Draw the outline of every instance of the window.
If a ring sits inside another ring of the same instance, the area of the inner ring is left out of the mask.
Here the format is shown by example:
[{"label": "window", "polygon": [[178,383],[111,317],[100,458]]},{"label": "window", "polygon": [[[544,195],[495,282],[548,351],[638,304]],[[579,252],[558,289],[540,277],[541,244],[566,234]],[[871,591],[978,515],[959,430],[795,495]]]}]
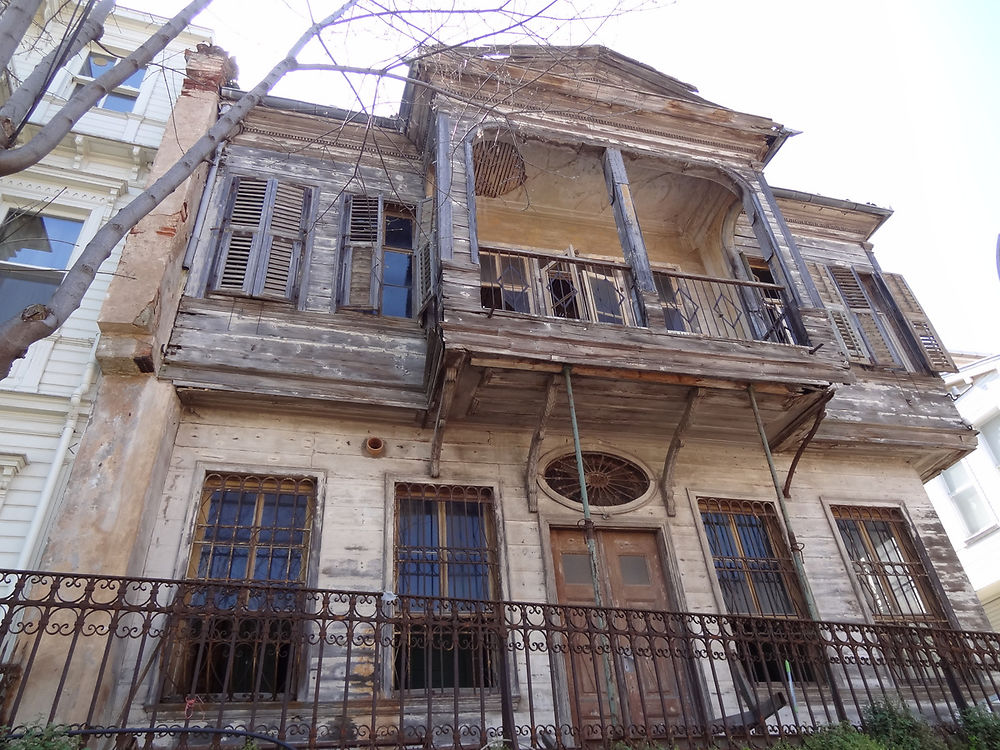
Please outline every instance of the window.
[{"label": "window", "polygon": [[632,324],[631,278],[626,268],[618,265],[588,261],[573,258],[546,256],[492,249],[480,251],[481,275],[481,304],[484,309],[532,313],[567,319],[624,325]]},{"label": "window", "polygon": [[312,191],[308,188],[273,179],[264,179],[241,176],[232,178],[222,226],[213,287],[218,292],[294,302],[297,293],[308,235],[307,228]]},{"label": "window", "polygon": [[[850,267],[807,262],[807,267],[849,360],[861,364],[915,371],[925,366],[933,372],[952,372],[957,369],[902,276],[886,273],[877,278],[874,273]],[[923,359],[919,367],[915,363]]]},{"label": "window", "polygon": [[980,433],[980,437],[987,447],[992,458],[993,466],[1000,470],[1000,414],[990,418],[978,426]]},{"label": "window", "polygon": [[947,627],[947,621],[933,591],[930,576],[919,557],[916,548],[901,512],[896,508],[869,508],[853,506],[832,506],[831,510],[844,543],[855,574],[869,608],[877,621],[892,624],[906,624],[918,622]]},{"label": "window", "polygon": [[19,211],[10,211],[0,227],[0,321],[5,321],[18,315],[29,305],[47,303],[62,280],[83,226],[83,221]]},{"label": "window", "polygon": [[416,214],[414,208],[403,204],[384,201],[381,196],[347,196],[341,257],[340,291],[339,298],[341,307],[361,310],[391,317],[409,318],[414,316],[414,244],[416,237]]},{"label": "window", "polygon": [[[121,112],[128,113],[133,111],[139,95],[139,90],[146,70],[142,68],[133,73],[97,103],[96,107]],[[86,58],[77,78],[76,90],[109,71],[119,62],[119,58],[103,53],[97,53],[91,52]]]},{"label": "window", "polygon": [[750,679],[757,682],[774,682],[784,680],[789,667],[796,682],[813,681],[815,665],[823,661],[808,642],[801,642],[801,626],[782,621],[805,616],[805,609],[794,571],[794,564],[783,539],[774,505],[767,503],[700,497],[699,507],[716,574],[727,610],[732,615],[745,615],[764,619],[731,621],[737,658]]},{"label": "window", "polygon": [[798,617],[804,614],[791,556],[784,544],[775,509],[770,503],[701,498],[698,502],[716,573],[729,614],[777,617]]},{"label": "window", "polygon": [[977,482],[963,460],[944,471],[942,476],[953,504],[964,525],[966,535],[971,536],[995,526],[997,522],[989,503],[982,493]]},{"label": "window", "polygon": [[409,484],[396,485],[396,530],[395,567],[398,593],[404,597],[402,604],[409,616],[403,617],[394,638],[394,688],[402,690],[436,690],[462,688],[493,688],[497,686],[497,639],[492,601],[498,591],[498,564],[494,531],[492,492],[486,488]]},{"label": "window", "polygon": [[187,578],[208,584],[203,587],[190,584],[186,604],[199,613],[177,623],[172,664],[164,690],[165,698],[193,695],[216,696],[229,700],[276,700],[294,690],[297,677],[298,613],[303,606],[298,590],[305,582],[316,490],[314,481],[310,478],[212,474],[206,477],[193,535],[194,540]]}]

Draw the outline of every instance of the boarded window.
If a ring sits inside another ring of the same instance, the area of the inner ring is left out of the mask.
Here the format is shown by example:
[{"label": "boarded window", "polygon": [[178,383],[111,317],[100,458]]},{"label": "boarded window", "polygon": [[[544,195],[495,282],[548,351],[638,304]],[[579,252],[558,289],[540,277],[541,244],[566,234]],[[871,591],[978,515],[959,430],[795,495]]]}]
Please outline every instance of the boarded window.
[{"label": "boarded window", "polygon": [[426,277],[425,283],[430,284],[429,264],[421,262],[421,274],[418,280],[415,258],[417,219],[415,210],[412,206],[384,201],[381,196],[354,196],[346,196],[344,213],[338,301],[341,308],[360,310],[386,316],[407,318],[415,316],[416,282]]},{"label": "boarded window", "polygon": [[215,291],[270,299],[295,301],[307,237],[307,223],[312,191],[308,188],[272,179],[236,177],[232,180],[222,230],[214,286]]},{"label": "boarded window", "polygon": [[947,621],[933,589],[929,572],[921,560],[902,514],[897,508],[870,508],[854,506],[832,506],[831,510],[865,599],[875,619],[880,622],[903,624],[919,622],[947,628]]}]

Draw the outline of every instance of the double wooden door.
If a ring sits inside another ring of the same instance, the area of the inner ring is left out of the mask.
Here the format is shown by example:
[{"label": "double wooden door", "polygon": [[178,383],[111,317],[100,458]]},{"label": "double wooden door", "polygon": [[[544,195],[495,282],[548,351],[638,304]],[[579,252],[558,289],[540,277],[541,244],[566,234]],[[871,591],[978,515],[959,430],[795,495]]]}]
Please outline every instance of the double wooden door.
[{"label": "double wooden door", "polygon": [[605,612],[572,608],[574,604],[592,607],[595,603],[595,583],[583,529],[552,529],[551,537],[557,593],[566,629],[566,668],[569,697],[575,724],[584,732],[584,740],[626,732],[626,736],[667,737],[670,724],[684,723],[687,661],[678,655],[684,653],[683,619],[669,616],[670,598],[655,532],[642,530],[596,530],[598,583]]}]

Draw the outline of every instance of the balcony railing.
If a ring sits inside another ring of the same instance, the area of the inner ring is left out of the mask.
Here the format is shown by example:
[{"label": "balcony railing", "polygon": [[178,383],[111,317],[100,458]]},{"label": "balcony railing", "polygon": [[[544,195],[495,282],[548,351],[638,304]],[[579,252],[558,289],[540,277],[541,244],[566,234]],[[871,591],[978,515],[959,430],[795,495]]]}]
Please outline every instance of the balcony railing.
[{"label": "balcony railing", "polygon": [[975,704],[1000,713],[1000,634],[917,627],[789,620],[529,603],[401,597],[386,593],[212,585],[198,582],[0,571],[3,651],[2,725],[58,722],[87,728],[149,727],[138,736],[146,746],[171,744],[166,735],[175,729],[250,732],[304,747],[418,747],[479,748],[489,744],[552,749],[609,746],[621,740],[683,746],[764,747],[779,739],[844,719],[857,723],[866,705],[887,699],[903,703],[942,727],[953,725],[962,707]]},{"label": "balcony railing", "polygon": [[[643,325],[633,276],[627,265],[532,253],[528,251],[483,249],[480,254],[481,268],[481,302],[484,309],[627,326]],[[784,287],[775,284],[732,280],[677,272],[655,271],[653,275],[661,309],[647,311],[650,328],[717,338],[795,344]]]}]

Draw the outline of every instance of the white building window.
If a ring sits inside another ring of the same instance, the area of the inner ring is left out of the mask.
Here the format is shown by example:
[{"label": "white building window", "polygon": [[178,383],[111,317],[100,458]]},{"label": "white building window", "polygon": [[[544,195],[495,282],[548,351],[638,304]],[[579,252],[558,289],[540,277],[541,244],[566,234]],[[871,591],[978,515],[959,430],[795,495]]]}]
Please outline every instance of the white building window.
[{"label": "white building window", "polygon": [[1000,415],[996,415],[985,422],[978,426],[981,441],[986,445],[992,455],[992,463],[995,468],[1000,469]]},{"label": "white building window", "polygon": [[981,491],[973,475],[968,469],[963,460],[943,472],[942,476],[948,489],[951,500],[966,529],[967,536],[972,536],[996,525],[997,520],[987,500]]},{"label": "white building window", "polygon": [[84,222],[79,220],[50,215],[11,210],[0,225],[0,320],[5,321],[18,315],[25,308],[35,303],[46,304],[62,280],[66,269],[69,265]]},{"label": "white building window", "polygon": [[[139,96],[139,91],[146,69],[139,69],[131,75],[97,103],[97,107],[120,112],[129,113],[135,109],[136,102]],[[76,77],[76,90],[107,72],[119,62],[119,58],[103,53],[91,52],[87,56],[79,73]]]}]

